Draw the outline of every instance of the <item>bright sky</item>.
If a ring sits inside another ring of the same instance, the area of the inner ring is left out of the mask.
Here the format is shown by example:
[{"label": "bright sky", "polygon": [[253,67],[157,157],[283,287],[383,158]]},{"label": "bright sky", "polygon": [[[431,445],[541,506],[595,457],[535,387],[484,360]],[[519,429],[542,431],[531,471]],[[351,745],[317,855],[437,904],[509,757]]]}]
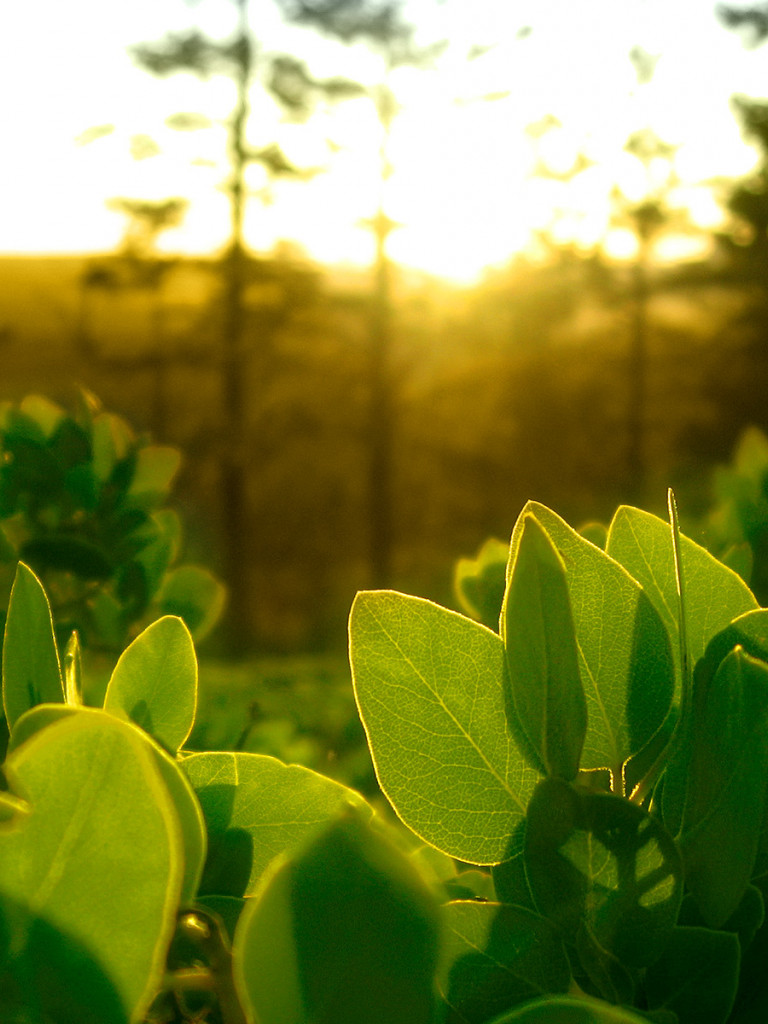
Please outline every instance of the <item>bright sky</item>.
[{"label": "bright sky", "polygon": [[[677,148],[674,202],[691,210],[694,220],[706,229],[721,217],[710,180],[743,174],[755,163],[755,151],[742,141],[728,101],[733,93],[768,96],[768,47],[751,51],[718,21],[712,3],[689,0],[411,0],[410,8],[425,40],[448,37],[452,43],[433,72],[403,70],[391,79],[403,109],[392,130],[390,150],[395,170],[387,188],[387,213],[403,225],[389,240],[392,256],[406,264],[463,280],[525,246],[536,228],[551,228],[559,239],[588,246],[606,237],[614,182],[632,199],[641,198],[648,182],[641,164],[622,149],[631,131],[648,127]],[[125,47],[195,26],[222,38],[235,26],[231,0],[40,0],[36,3],[0,3],[0,252],[101,252],[119,243],[125,220],[104,204],[112,196],[159,199],[180,195],[192,200],[183,225],[163,236],[165,248],[200,253],[213,251],[227,239],[227,200],[220,187],[227,173],[224,122],[231,108],[234,87],[223,77],[202,81],[186,74],[158,80],[134,66]],[[320,261],[369,261],[373,239],[358,223],[375,211],[378,192],[378,126],[370,101],[356,100],[327,113],[309,130],[280,124],[273,106],[254,92],[253,143],[264,146],[278,134],[293,159],[328,163],[328,171],[309,184],[276,184],[269,206],[255,198],[249,205],[247,235],[254,248],[267,249],[278,239],[295,239]],[[317,76],[343,75],[374,82],[380,65],[367,54],[280,24],[270,0],[252,0],[251,23],[269,50],[295,51]],[[532,174],[538,158],[565,172],[581,151],[589,163],[570,183]],[[202,111],[214,123],[198,132],[173,131],[165,120],[177,112]],[[637,45],[658,59],[651,83],[640,87],[628,52]],[[525,128],[549,115],[561,123],[535,141]],[[631,243],[631,236],[614,228],[608,246],[617,255]],[[160,152],[138,159],[142,136],[155,140]],[[470,63],[465,53],[473,43],[494,47]],[[111,124],[112,132],[83,144],[84,132]],[[663,182],[670,167],[663,161],[652,169]],[[489,92],[510,94],[491,103],[480,99]],[[253,189],[264,184],[253,167]],[[330,157],[324,139],[332,138],[335,152]]]}]

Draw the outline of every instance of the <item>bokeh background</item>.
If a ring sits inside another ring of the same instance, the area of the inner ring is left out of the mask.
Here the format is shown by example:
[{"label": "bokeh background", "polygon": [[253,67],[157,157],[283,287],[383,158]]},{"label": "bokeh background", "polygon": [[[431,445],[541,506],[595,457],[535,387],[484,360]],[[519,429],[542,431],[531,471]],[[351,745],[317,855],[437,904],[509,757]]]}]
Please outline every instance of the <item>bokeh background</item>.
[{"label": "bokeh background", "polygon": [[[452,566],[490,536],[506,539],[526,499],[542,500],[574,524],[609,518],[618,502],[632,502],[664,515],[667,486],[674,486],[684,521],[694,535],[717,500],[717,483],[746,427],[768,428],[768,46],[768,6],[680,0],[344,0],[46,0],[0,7],[0,399],[39,393],[70,408],[82,386],[138,429],[185,453],[174,500],[186,523],[186,558],[209,566],[228,583],[227,614],[204,648],[219,656],[344,655],[348,608],[357,589],[390,586],[452,605]],[[265,674],[284,685],[277,660]]]}]

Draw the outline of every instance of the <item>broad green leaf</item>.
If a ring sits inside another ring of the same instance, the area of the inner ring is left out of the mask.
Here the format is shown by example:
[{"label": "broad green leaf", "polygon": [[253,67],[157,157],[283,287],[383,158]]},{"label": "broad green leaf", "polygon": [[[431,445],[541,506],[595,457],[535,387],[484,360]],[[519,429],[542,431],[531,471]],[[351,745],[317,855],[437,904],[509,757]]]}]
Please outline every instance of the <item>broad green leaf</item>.
[{"label": "broad green leaf", "polygon": [[546,533],[532,516],[526,516],[508,582],[504,603],[504,641],[513,710],[525,737],[524,752],[532,751],[531,766],[541,773],[572,779],[576,777],[587,727],[587,710],[579,669],[579,659],[564,563]]},{"label": "broad green leaf", "polygon": [[[681,672],[678,649],[678,629],[677,598],[674,561],[668,523],[651,514],[628,506],[621,506],[614,515],[609,531],[607,552],[625,567],[642,586],[661,618],[671,638],[678,695],[681,687]],[[681,559],[686,588],[686,621],[690,663],[694,666],[715,634],[722,630],[735,618],[757,607],[757,601],[741,578],[688,537],[681,535]]]},{"label": "broad green leaf", "polygon": [[209,850],[200,890],[201,894],[229,895],[239,897],[253,895],[264,871],[278,854],[290,852],[321,828],[347,804],[368,808],[362,798],[353,791],[309,769],[294,765],[286,765],[271,756],[237,752],[191,754],[182,761],[182,766],[201,804],[207,827]]},{"label": "broad green leaf", "polygon": [[182,618],[196,641],[203,639],[215,626],[222,614],[226,600],[226,589],[222,583],[206,569],[196,566],[190,565],[176,568],[167,574],[157,596],[157,601],[164,614],[176,615]]},{"label": "broad green leaf", "polygon": [[570,965],[562,942],[551,922],[523,908],[490,902],[460,901],[447,904],[443,909],[444,931],[443,959],[441,989],[448,1008],[444,1024],[482,1024],[503,1010],[539,995],[567,992],[571,979]]},{"label": "broad green leaf", "polygon": [[586,996],[578,998],[573,996],[552,996],[538,999],[521,1007],[493,1019],[489,1024],[647,1024],[647,1018],[626,1008],[612,1005],[597,999]]},{"label": "broad green leaf", "polygon": [[9,602],[3,648],[3,702],[7,721],[10,728],[22,714],[37,704],[45,702],[62,702],[65,698],[58,653],[55,642],[51,612],[47,597],[40,581],[24,563],[19,563]]},{"label": "broad green leaf", "polygon": [[564,561],[578,650],[581,678],[587,704],[588,724],[581,761],[582,769],[609,768],[617,785],[623,763],[650,742],[669,712],[672,698],[674,671],[669,639],[661,619],[641,587],[619,563],[577,533],[548,507],[529,501],[518,520],[511,540],[508,579],[514,566],[526,517],[533,516],[549,537]]},{"label": "broad green leaf", "polygon": [[352,816],[346,815],[279,866],[240,918],[233,947],[233,972],[246,1009],[262,1024],[296,1024],[322,1021],[335,1024],[406,1024],[429,1024],[434,1020],[435,998],[434,976],[438,957],[439,921],[437,904],[411,863],[393,845]]},{"label": "broad green leaf", "polygon": [[104,704],[105,710],[134,722],[157,739],[173,755],[181,748],[191,731],[194,722],[197,700],[197,662],[192,638],[181,619],[167,615],[148,626],[122,654],[109,681]]},{"label": "broad green leaf", "polygon": [[751,879],[763,820],[768,759],[768,665],[747,656],[739,646],[724,659],[711,681],[701,677],[695,679],[692,721],[678,753],[668,771],[685,777],[687,785],[679,838],[686,869],[686,881],[708,926],[718,928],[734,913]]},{"label": "broad green leaf", "polygon": [[739,941],[735,934],[694,927],[678,927],[673,930],[660,958],[648,968],[646,976],[646,995],[650,1009],[665,1008],[677,1013],[681,1024],[725,1024],[732,1008],[738,987],[740,958]]},{"label": "broad green leaf", "polygon": [[627,967],[644,967],[657,956],[676,921],[682,894],[682,863],[674,843],[659,821],[638,806],[614,795],[583,790],[555,778],[540,782],[529,806],[526,833],[525,862],[528,881],[540,912],[558,924],[567,940],[577,939],[580,931],[586,931],[585,949],[593,943]]},{"label": "broad green leaf", "polygon": [[421,599],[383,590],[357,594],[350,617],[350,657],[356,697],[380,785],[403,821],[421,838],[454,857],[475,864],[493,864],[515,854],[508,844],[523,816],[537,777],[519,754],[508,725],[505,708],[505,655],[500,637],[478,623]]},{"label": "broad green leaf", "polygon": [[[207,837],[202,811],[190,783],[177,762],[143,730],[132,726],[137,737],[150,752],[166,786],[177,813],[182,835],[184,854],[184,867],[181,890],[181,902],[188,905],[194,898],[200,883],[207,852]],[[72,706],[67,704],[42,704],[32,709],[19,719],[10,736],[9,753],[14,751],[43,729],[68,717],[85,715],[95,719],[103,718],[108,713],[98,709]]]},{"label": "broad green leaf", "polygon": [[[41,1009],[51,1020],[94,1024],[142,1021],[163,974],[167,949],[173,932],[181,885],[183,856],[178,819],[153,757],[132,727],[105,715],[92,715],[80,711],[37,733],[10,756],[5,768],[12,790],[24,795],[33,810],[0,832],[0,892],[14,958],[1,967],[0,1001],[20,988],[32,1014]],[[65,1016],[59,999],[66,1005],[84,991],[91,994],[83,1017]]]},{"label": "broad green leaf", "polygon": [[510,545],[494,538],[489,538],[482,546],[476,558],[462,558],[456,563],[454,571],[454,590],[463,610],[469,615],[495,631],[498,627],[499,617],[505,589],[505,575]]}]

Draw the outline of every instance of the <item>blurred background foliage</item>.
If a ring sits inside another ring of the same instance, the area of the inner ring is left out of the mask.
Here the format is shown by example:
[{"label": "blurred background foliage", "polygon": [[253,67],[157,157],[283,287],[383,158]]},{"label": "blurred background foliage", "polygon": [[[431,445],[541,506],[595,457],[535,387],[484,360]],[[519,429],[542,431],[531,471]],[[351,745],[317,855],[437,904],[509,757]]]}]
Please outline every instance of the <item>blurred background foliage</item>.
[{"label": "blurred background foliage", "polygon": [[[418,76],[438,62],[448,43],[410,19],[414,6],[380,0],[280,0],[280,17],[308,34],[368,48],[378,71],[371,77],[314,72],[302,53],[263,47],[245,0],[219,0],[234,16],[228,35],[210,36],[198,26],[133,46],[136,75],[226,80],[231,109],[222,121],[219,193],[226,197],[227,241],[208,256],[172,252],[162,241],[189,213],[186,196],[112,196],[109,207],[124,219],[124,237],[114,251],[71,255],[0,255],[0,427],[5,461],[0,470],[1,578],[8,591],[16,556],[30,561],[54,597],[76,577],[79,595],[65,594],[58,612],[62,634],[76,626],[93,650],[124,642],[146,617],[181,608],[169,599],[169,573],[186,592],[209,589],[198,605],[204,689],[193,746],[261,750],[311,765],[365,788],[372,782],[354,709],[345,661],[346,617],[356,590],[387,585],[464,609],[491,623],[505,546],[518,512],[530,497],[546,503],[573,524],[608,521],[618,503],[632,502],[664,516],[667,486],[674,487],[687,532],[749,576],[761,601],[768,597],[768,99],[735,96],[732,115],[756,156],[749,175],[710,182],[723,214],[711,229],[695,225],[679,198],[676,148],[649,124],[627,123],[623,151],[643,186],[607,194],[607,223],[632,243],[621,257],[568,231],[570,212],[557,206],[526,243],[463,286],[396,263],[391,252],[399,227],[386,196],[397,161],[390,142],[408,94],[394,87],[399,75]],[[282,180],[307,188],[335,157],[332,140],[308,161],[287,155],[283,134],[249,129],[267,96],[284,125],[301,128],[349,103],[366,102],[376,124],[368,266],[323,266],[293,238],[259,250],[246,236],[247,209],[268,210]],[[566,187],[595,166],[595,156],[579,151],[565,162],[550,155],[565,126],[552,114],[526,127],[536,181]],[[710,11],[723,33],[746,31],[761,44],[768,14],[759,4]],[[651,86],[658,57],[636,46],[625,54],[633,91]],[[168,130],[208,139],[215,126],[201,111],[180,111],[167,120]],[[150,162],[162,148],[150,134],[133,134],[131,159]],[[700,243],[694,256],[663,258],[664,241],[691,235]],[[463,39],[459,63],[481,60],[500,41]],[[162,482],[137,493],[134,471],[156,457]],[[109,123],[83,131],[82,145],[98,145],[116,129]],[[456,103],[491,105],[510,92],[504,87]],[[121,451],[107,472],[99,446],[108,435]],[[205,586],[178,575],[188,563],[207,573]],[[524,46],[533,31],[522,17],[511,42]],[[476,153],[476,189],[493,169]],[[91,532],[72,564],[75,527]],[[225,582],[230,600],[215,630],[222,602],[215,580]],[[27,456],[34,462],[31,485],[17,475]],[[94,579],[112,604],[93,605]],[[94,577],[82,577],[89,553]]]}]

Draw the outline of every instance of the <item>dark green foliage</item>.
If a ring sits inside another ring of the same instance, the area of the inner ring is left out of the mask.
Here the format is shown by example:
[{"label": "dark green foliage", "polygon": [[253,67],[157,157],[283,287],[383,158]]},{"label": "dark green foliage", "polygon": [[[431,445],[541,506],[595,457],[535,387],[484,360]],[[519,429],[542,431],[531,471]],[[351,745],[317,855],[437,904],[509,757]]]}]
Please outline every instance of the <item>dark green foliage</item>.
[{"label": "dark green foliage", "polygon": [[9,585],[18,560],[25,562],[44,582],[52,607],[57,638],[62,649],[74,629],[87,646],[119,649],[147,622],[163,614],[180,615],[199,640],[216,624],[223,607],[223,587],[208,571],[196,566],[176,566],[181,543],[181,525],[175,513],[165,507],[180,463],[180,453],[174,448],[157,445],[138,435],[119,417],[104,411],[93,397],[84,393],[73,415],[46,399],[32,394],[18,404],[4,403],[0,406],[0,581]]}]

